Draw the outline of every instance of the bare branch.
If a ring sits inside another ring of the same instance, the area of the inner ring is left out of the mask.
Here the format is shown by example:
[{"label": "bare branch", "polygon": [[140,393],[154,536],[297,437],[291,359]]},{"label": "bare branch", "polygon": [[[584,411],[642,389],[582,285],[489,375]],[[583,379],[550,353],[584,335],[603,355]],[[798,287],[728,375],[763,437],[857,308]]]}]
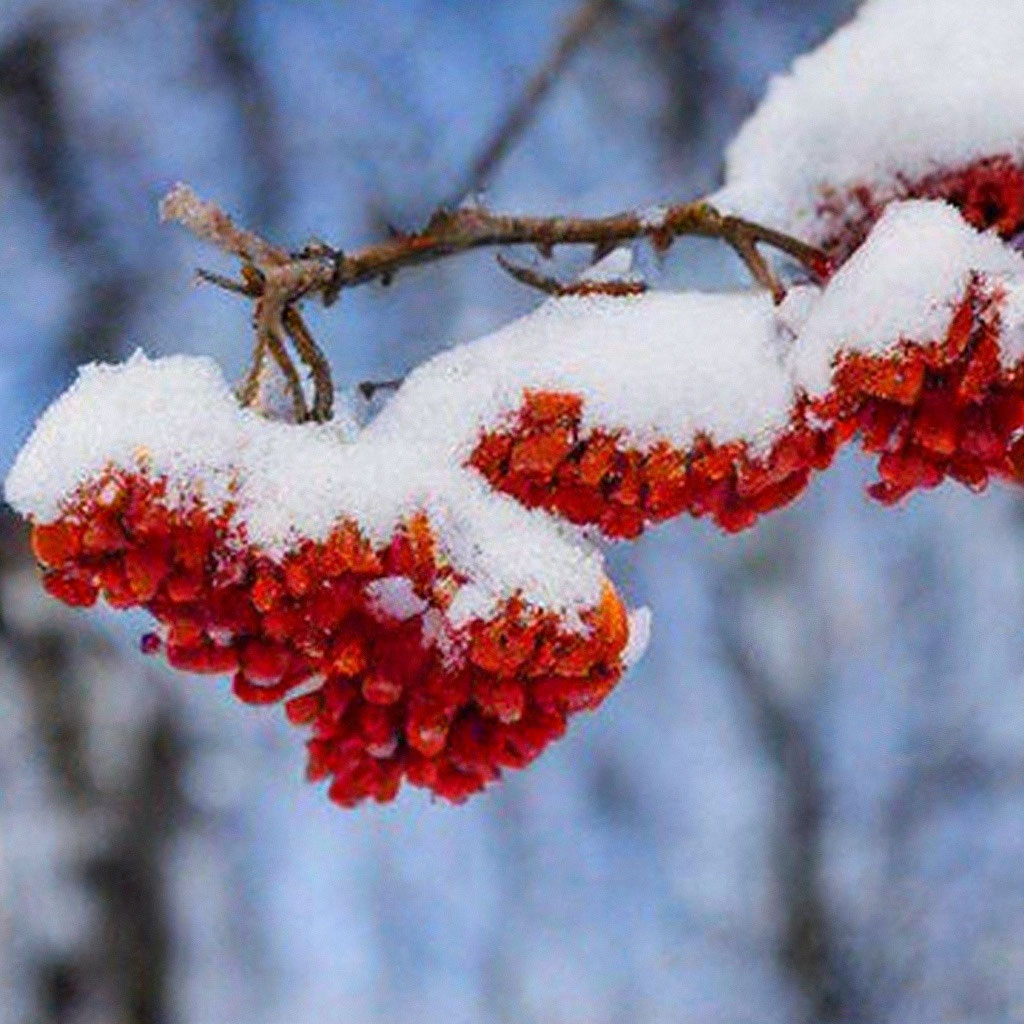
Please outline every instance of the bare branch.
[{"label": "bare branch", "polygon": [[316,343],[297,308],[293,304],[284,308],[282,316],[284,326],[299,356],[308,368],[314,381],[314,401],[312,411],[313,419],[323,423],[331,418],[333,404],[333,387],[329,363]]},{"label": "bare branch", "polygon": [[624,297],[643,294],[649,289],[643,281],[619,280],[600,280],[583,278],[577,281],[567,283],[550,276],[543,275],[533,269],[513,262],[498,253],[496,260],[501,268],[518,282],[555,297],[590,296],[601,295],[619,297]]},{"label": "bare branch", "polygon": [[747,231],[739,231],[735,236],[728,239],[729,244],[743,261],[758,284],[770,291],[776,303],[781,302],[785,295],[785,288],[760,252],[752,236]]},{"label": "bare branch", "polygon": [[568,20],[551,53],[528,80],[521,94],[473,162],[466,176],[452,192],[446,205],[457,206],[465,197],[476,193],[486,187],[498,167],[535,117],[539,109],[578,52],[585,46],[605,20],[618,7],[618,0],[583,0]]},{"label": "bare branch", "polygon": [[347,254],[326,246],[313,247],[293,256],[240,228],[217,205],[201,200],[188,186],[177,185],[161,204],[162,219],[177,221],[202,238],[249,263],[267,275],[266,287],[275,289],[290,302],[314,293],[332,299],[341,290],[375,280],[390,281],[399,270],[435,261],[478,248],[529,244],[546,254],[558,245],[588,245],[602,248],[645,238],[664,250],[678,237],[695,236],[722,239],[741,252],[758,281],[768,280],[760,258],[751,255],[761,243],[792,257],[817,279],[827,275],[831,265],[825,253],[800,240],[751,221],[720,213],[714,206],[702,200],[666,207],[656,218],[629,211],[598,218],[555,216],[551,217],[497,214],[480,207],[438,211],[420,233],[402,234]]},{"label": "bare branch", "polygon": [[[722,213],[704,200],[667,207],[654,217],[631,211],[604,217],[547,217],[495,214],[483,208],[439,209],[420,233],[399,234],[350,254],[318,242],[291,254],[238,225],[216,204],[202,199],[187,185],[179,184],[160,202],[161,219],[180,223],[199,237],[242,261],[242,282],[208,271],[199,271],[199,279],[256,300],[254,323],[256,331],[252,368],[239,392],[243,403],[252,403],[263,358],[273,356],[285,374],[297,418],[329,419],[334,395],[329,365],[296,309],[305,297],[319,297],[326,306],[335,302],[342,290],[375,280],[388,284],[400,269],[432,262],[478,248],[529,244],[546,256],[558,245],[587,245],[602,253],[624,242],[647,239],[664,252],[678,236],[721,238],[737,251],[758,283],[769,289],[778,302],[785,289],[757,247],[762,243],[795,259],[813,276],[824,277],[831,269],[827,256],[804,242],[761,225]],[[638,282],[586,280],[567,285],[499,257],[499,264],[519,281],[553,295],[637,295],[646,287]],[[312,375],[315,393],[312,410],[307,408],[301,378],[286,348],[288,339]]]},{"label": "bare branch", "polygon": [[369,380],[363,381],[358,384],[358,389],[363,396],[367,401],[371,400],[379,391],[396,390],[404,383],[404,377],[396,378],[379,381],[373,381]]},{"label": "bare branch", "polygon": [[237,281],[224,275],[202,268],[197,268],[195,275],[197,284],[205,283],[215,285],[223,290],[251,298],[256,297],[261,293],[258,291],[254,292],[249,284],[244,281]]},{"label": "bare branch", "polygon": [[159,212],[162,222],[178,222],[198,237],[220,249],[258,267],[283,265],[289,262],[289,254],[267,242],[254,233],[238,227],[228,215],[214,203],[201,199],[190,186],[180,183],[170,190],[160,203]]},{"label": "bare branch", "polygon": [[282,311],[277,309],[274,300],[265,296],[257,302],[255,318],[257,333],[257,349],[269,354],[277,364],[284,378],[287,389],[292,401],[294,420],[299,423],[306,421],[310,417],[300,377],[296,368],[288,353],[284,338],[284,330],[282,322]]},{"label": "bare branch", "polygon": [[599,218],[553,216],[541,217],[496,214],[482,208],[464,208],[457,211],[438,211],[422,232],[391,239],[345,255],[337,262],[337,284],[341,289],[374,280],[391,279],[399,270],[479,248],[528,244],[546,254],[556,245],[584,245],[606,247],[645,238],[661,249],[669,247],[678,236],[697,236],[722,239],[735,246],[762,243],[781,251],[803,265],[814,277],[821,277],[829,266],[825,254],[802,241],[740,218],[723,215],[707,202],[698,201],[667,207],[658,218],[649,218],[633,210]]}]

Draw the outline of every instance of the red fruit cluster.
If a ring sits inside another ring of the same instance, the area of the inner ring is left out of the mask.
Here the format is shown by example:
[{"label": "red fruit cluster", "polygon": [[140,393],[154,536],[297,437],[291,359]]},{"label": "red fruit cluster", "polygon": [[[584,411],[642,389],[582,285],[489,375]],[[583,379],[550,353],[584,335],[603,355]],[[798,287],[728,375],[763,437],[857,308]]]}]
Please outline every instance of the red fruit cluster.
[{"label": "red fruit cluster", "polygon": [[[522,768],[565,731],[568,715],[597,706],[617,683],[629,630],[624,608],[609,583],[599,606],[585,615],[587,632],[570,631],[554,614],[542,613],[512,598],[489,621],[475,621],[440,645],[430,632],[460,581],[438,553],[429,525],[422,516],[407,521],[386,545],[375,549],[351,521],[342,521],[325,541],[300,543],[284,558],[274,559],[252,546],[232,523],[232,508],[214,514],[199,501],[183,504],[168,501],[166,482],[141,473],[110,472],[75,495],[58,521],[33,527],[32,543],[48,592],[68,604],[87,607],[102,595],[113,608],[145,607],[161,625],[142,640],[145,652],[163,651],[170,665],[193,673],[233,673],[233,692],[243,702],[262,705],[284,700],[288,719],[310,729],[308,775],[313,780],[330,779],[329,797],[347,807],[369,798],[391,801],[404,779],[458,802],[498,777],[502,768]],[[426,611],[401,620],[390,615],[373,591],[374,580],[404,580]]]},{"label": "red fruit cluster", "polygon": [[981,160],[961,168],[936,172],[921,179],[902,178],[883,195],[869,185],[863,185],[845,192],[830,192],[819,204],[818,213],[830,227],[822,248],[840,265],[863,242],[889,202],[907,199],[945,200],[958,209],[966,221],[979,230],[993,229],[1005,240],[1013,239],[1024,230],[1024,169],[1008,155]]},{"label": "red fruit cluster", "polygon": [[1024,368],[1004,369],[1000,357],[999,296],[976,281],[958,307],[945,339],[929,344],[902,344],[894,354],[878,357],[849,353],[842,357],[834,375],[835,387],[828,397],[815,405],[815,414],[839,424],[842,433],[857,431],[864,451],[879,455],[879,479],[868,492],[884,504],[893,504],[917,488],[932,488],[949,476],[976,491],[984,489],[992,475],[1024,482]]},{"label": "red fruit cluster", "polygon": [[685,451],[663,442],[644,452],[636,447],[619,430],[581,430],[582,398],[569,393],[530,392],[510,423],[482,435],[469,462],[495,487],[529,506],[547,509],[578,525],[594,525],[610,538],[633,538],[649,525],[684,513],[708,517],[729,533],[751,527],[760,515],[790,503],[804,490],[813,471],[828,468],[847,425],[811,421],[803,404],[794,409],[790,424],[765,455],[754,455],[743,441],[717,445],[704,435]]},{"label": "red fruit cluster", "polygon": [[760,515],[789,503],[804,490],[813,471],[826,469],[840,445],[857,435],[864,451],[877,455],[880,480],[868,489],[872,497],[891,505],[916,489],[935,487],[949,476],[974,490],[984,489],[992,475],[1024,482],[1024,366],[1004,369],[1000,355],[1000,294],[977,280],[959,305],[944,339],[926,344],[903,343],[884,357],[846,351],[835,368],[832,388],[825,398],[797,401],[787,426],[765,456],[755,457],[743,442],[716,445],[702,436],[685,452],[662,442],[646,452],[633,447],[620,431],[581,430],[582,398],[572,394],[537,392],[525,394],[523,405],[506,425],[482,435],[470,463],[497,488],[529,506],[544,508],[576,524],[597,526],[608,538],[635,538],[647,525],[685,513],[708,517],[730,533],[752,526]]}]

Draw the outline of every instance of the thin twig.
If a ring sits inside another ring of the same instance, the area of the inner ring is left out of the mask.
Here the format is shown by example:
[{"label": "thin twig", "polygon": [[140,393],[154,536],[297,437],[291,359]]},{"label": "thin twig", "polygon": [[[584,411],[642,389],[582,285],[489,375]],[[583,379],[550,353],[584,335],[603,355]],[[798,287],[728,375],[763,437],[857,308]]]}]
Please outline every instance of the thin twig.
[{"label": "thin twig", "polygon": [[248,297],[258,297],[259,291],[254,292],[249,284],[203,268],[197,268],[195,272],[196,282],[214,285],[226,291]]},{"label": "thin twig", "polygon": [[538,110],[559,80],[575,56],[587,43],[605,20],[618,6],[618,0],[583,0],[568,20],[552,51],[529,79],[519,97],[472,163],[468,172],[443,205],[457,206],[467,197],[477,193],[488,185],[495,171],[535,117]]},{"label": "thin twig", "polygon": [[[264,362],[268,353],[280,367],[291,397],[294,415],[299,423],[311,417],[318,420],[330,419],[334,391],[329,365],[294,306],[313,290],[327,302],[335,297],[334,283],[338,254],[324,246],[313,246],[294,256],[238,225],[214,203],[202,200],[189,186],[176,185],[160,204],[161,219],[177,221],[201,238],[242,260],[241,282],[207,270],[198,270],[197,279],[257,300],[254,313],[255,340],[250,368],[237,393],[243,406],[255,403]],[[313,377],[315,391],[312,412],[307,405],[301,379],[289,352],[286,339],[290,339]]]},{"label": "thin twig", "polygon": [[646,283],[641,281],[620,280],[600,280],[584,278],[574,282],[563,282],[551,276],[543,275],[531,268],[512,262],[499,253],[495,261],[516,281],[555,297],[592,296],[600,295],[618,297],[625,297],[643,294],[649,289]]},{"label": "thin twig", "polygon": [[532,245],[546,255],[557,245],[585,245],[605,247],[646,238],[662,249],[669,247],[674,239],[686,235],[717,238],[727,241],[769,245],[796,260],[817,278],[823,276],[829,263],[825,254],[797,239],[738,217],[723,215],[707,202],[699,201],[667,207],[659,217],[649,218],[631,210],[605,217],[539,217],[496,214],[482,208],[463,208],[456,211],[438,211],[422,232],[390,239],[344,255],[336,264],[337,286],[342,289],[375,280],[393,278],[397,271],[479,248],[523,244]]},{"label": "thin twig", "polygon": [[377,392],[385,390],[397,390],[404,382],[404,377],[390,379],[379,381],[363,381],[358,384],[358,389],[363,396],[367,401],[371,400]]},{"label": "thin twig", "polygon": [[239,401],[243,407],[251,407],[258,397],[261,378],[266,360],[267,348],[264,339],[258,334],[249,369],[236,391]]},{"label": "thin twig", "polygon": [[776,304],[781,302],[785,295],[785,288],[758,249],[756,243],[750,233],[743,231],[739,231],[734,235],[726,240],[747,266],[755,280],[763,287],[770,291]]},{"label": "thin twig", "polygon": [[289,305],[284,310],[282,319],[285,329],[301,359],[309,369],[314,383],[314,398],[312,410],[312,418],[319,422],[325,422],[331,418],[333,406],[333,387],[329,363],[316,343],[297,308],[293,305]]},{"label": "thin twig", "polygon": [[299,424],[310,418],[300,378],[294,364],[288,354],[278,323],[278,318],[272,316],[266,317],[260,315],[261,308],[268,300],[264,298],[257,303],[257,353],[261,344],[276,362],[284,377],[292,401],[294,418]]},{"label": "thin twig", "polygon": [[238,227],[229,216],[214,203],[203,200],[189,187],[182,183],[173,187],[160,203],[159,212],[162,221],[180,223],[198,237],[221,249],[238,257],[244,261],[260,268],[287,264],[291,258],[287,252],[269,243],[254,233]]}]

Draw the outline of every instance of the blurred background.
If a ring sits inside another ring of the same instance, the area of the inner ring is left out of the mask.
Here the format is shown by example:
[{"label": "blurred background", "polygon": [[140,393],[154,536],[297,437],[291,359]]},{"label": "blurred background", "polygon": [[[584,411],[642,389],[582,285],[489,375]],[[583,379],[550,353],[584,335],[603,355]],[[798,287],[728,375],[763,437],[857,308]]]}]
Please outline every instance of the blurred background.
[{"label": "blurred background", "polygon": [[[596,715],[585,716],[533,767],[458,808],[409,790],[394,805],[341,812],[302,779],[303,745],[278,712],[239,707],[223,682],[166,673],[136,652],[142,620],[63,610],[37,587],[22,527],[6,512],[0,527],[0,1024],[248,1024],[461,1022],[486,1024],[996,1022],[1024,1020],[1024,503],[1003,487],[979,499],[949,486],[889,512],[865,500],[866,463],[846,456],[801,502],[738,539],[681,520],[609,555],[628,597],[655,609],[651,651]],[[345,247],[418,226],[437,205],[480,190],[489,204],[512,211],[597,213],[702,194],[716,183],[724,145],[774,73],[852,14],[854,0],[391,0],[4,0],[0,14],[0,451],[6,467],[41,409],[70,382],[75,365],[132,351],[212,353],[236,377],[247,359],[247,309],[230,295],[189,286],[195,264],[229,269],[179,230],[157,226],[155,200],[181,178],[291,247],[316,236]],[[538,301],[480,254],[406,273],[390,288],[361,288],[312,320],[342,382],[395,377],[436,351],[501,324]],[[638,257],[658,286],[729,286],[744,279],[724,245],[680,242],[662,266],[642,250]]]}]

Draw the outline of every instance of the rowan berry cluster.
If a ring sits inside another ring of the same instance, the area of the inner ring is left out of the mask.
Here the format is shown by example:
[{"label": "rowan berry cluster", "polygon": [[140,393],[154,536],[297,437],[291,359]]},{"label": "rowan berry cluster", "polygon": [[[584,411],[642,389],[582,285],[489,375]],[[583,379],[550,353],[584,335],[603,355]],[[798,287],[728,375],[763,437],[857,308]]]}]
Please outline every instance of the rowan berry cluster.
[{"label": "rowan berry cluster", "polygon": [[87,484],[68,500],[60,519],[33,527],[32,544],[48,593],[72,606],[90,606],[101,596],[114,608],[144,607],[159,625],[141,641],[146,653],[163,652],[170,666],[192,673],[233,674],[233,692],[243,703],[261,705],[283,701],[290,722],[310,728],[308,775],[314,781],[330,779],[329,797],[344,807],[367,799],[392,800],[404,779],[458,802],[498,777],[501,769],[524,767],[565,730],[568,715],[598,706],[619,679],[629,629],[624,608],[609,583],[599,605],[584,615],[586,629],[567,630],[557,617],[509,599],[490,619],[473,621],[463,632],[442,636],[444,611],[459,580],[438,553],[427,518],[414,515],[397,529],[389,544],[374,549],[353,521],[341,521],[324,541],[301,541],[283,558],[274,559],[248,543],[229,506],[216,513],[199,501],[168,501],[167,481],[117,469]]},{"label": "rowan berry cluster", "polygon": [[664,521],[686,512],[696,517],[707,516],[726,532],[737,532],[753,525],[759,516],[790,503],[805,489],[812,471],[828,468],[841,436],[836,426],[812,423],[803,407],[795,410],[790,427],[774,442],[767,456],[752,455],[744,442],[716,444],[703,435],[685,452],[662,441],[648,450],[637,449],[619,432],[611,430],[581,430],[582,398],[571,394],[534,392],[526,394],[523,406],[508,425],[483,435],[470,461],[494,486],[532,507],[542,507],[578,525],[594,525],[610,539],[636,538],[648,524]]},{"label": "rowan berry cluster", "polygon": [[[855,439],[864,451],[878,455],[879,480],[868,493],[885,504],[893,504],[915,489],[935,487],[948,477],[978,491],[994,476],[1024,481],[1024,367],[1005,367],[1001,355],[1001,295],[998,286],[977,276],[957,307],[946,336],[926,343],[904,341],[882,356],[857,352],[856,341],[836,359],[831,388],[823,398],[796,394],[787,428],[776,435],[767,454],[753,453],[745,441],[717,443],[704,434],[683,450],[664,441],[640,450],[616,427],[582,430],[584,399],[572,393],[527,392],[521,407],[480,438],[469,461],[493,486],[531,507],[544,508],[578,525],[595,526],[608,538],[636,538],[646,526],[686,513],[709,517],[722,529],[732,533],[753,526],[758,516],[789,504],[805,489],[813,473],[828,468],[841,444]],[[1006,157],[901,185],[900,198],[942,199],[957,207],[972,226],[1012,239],[1024,226],[1024,171]],[[866,186],[841,197],[832,194],[822,201],[821,215],[836,226],[826,246],[838,270],[861,245],[887,205]]]},{"label": "rowan berry cluster", "polygon": [[1024,228],[1024,169],[1011,156],[1003,155],[978,160],[957,169],[937,171],[917,180],[901,177],[895,185],[887,185],[883,190],[866,184],[841,192],[829,190],[821,197],[817,212],[820,222],[828,226],[821,246],[839,264],[845,261],[864,240],[890,202],[908,199],[942,200],[957,208],[965,220],[979,231],[993,230],[1004,240],[1013,242]]}]

